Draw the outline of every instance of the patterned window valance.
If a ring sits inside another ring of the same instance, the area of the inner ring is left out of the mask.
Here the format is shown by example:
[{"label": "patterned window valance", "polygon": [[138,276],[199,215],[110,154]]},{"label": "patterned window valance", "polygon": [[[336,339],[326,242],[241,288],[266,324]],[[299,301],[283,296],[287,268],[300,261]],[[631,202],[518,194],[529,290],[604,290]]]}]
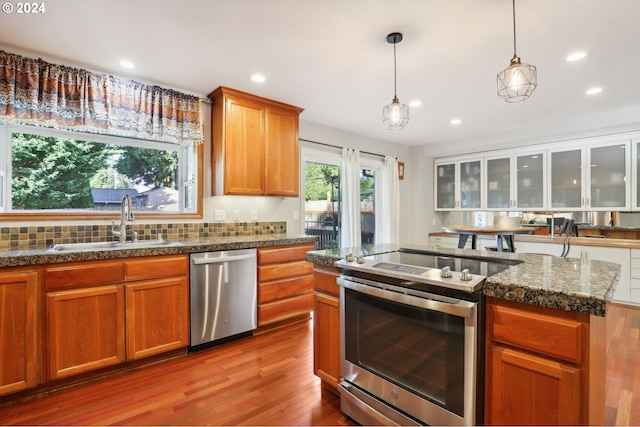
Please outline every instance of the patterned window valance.
[{"label": "patterned window valance", "polygon": [[198,97],[109,75],[98,74],[85,70],[48,63],[40,59],[36,60],[5,52],[0,50],[0,117],[8,122],[103,134],[132,137],[179,144],[189,142],[202,142],[203,134],[200,113],[201,101]]}]

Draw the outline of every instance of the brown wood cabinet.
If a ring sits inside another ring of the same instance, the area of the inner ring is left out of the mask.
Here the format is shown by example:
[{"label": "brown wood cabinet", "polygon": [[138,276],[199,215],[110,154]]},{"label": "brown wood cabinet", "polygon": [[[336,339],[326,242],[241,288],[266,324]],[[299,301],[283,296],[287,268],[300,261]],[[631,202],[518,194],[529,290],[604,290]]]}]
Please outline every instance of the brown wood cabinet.
[{"label": "brown wood cabinet", "polygon": [[56,379],[125,362],[125,347],[124,316],[125,306],[123,285],[106,285],[100,286],[48,292],[46,296],[46,310],[47,314],[46,325],[49,380]]},{"label": "brown wood cabinet", "polygon": [[8,269],[0,273],[0,361],[0,395],[11,393],[30,388],[35,387],[38,381],[38,350],[37,339],[38,335],[37,318],[38,272],[19,268],[15,269]]},{"label": "brown wood cabinet", "polygon": [[336,282],[339,272],[335,267],[315,267],[314,274],[314,364],[314,372],[322,381],[322,391],[327,390],[338,395],[338,386],[340,379],[340,323],[339,288]]},{"label": "brown wood cabinet", "polygon": [[520,425],[525,424],[548,425],[571,424],[575,425],[600,424],[604,423],[605,343],[605,318],[488,298],[487,303],[485,405],[485,422],[489,425]]},{"label": "brown wood cabinet", "polygon": [[306,252],[315,250],[315,244],[302,244],[289,246],[262,248],[258,248],[258,325],[263,326],[304,315],[309,315],[313,308],[313,264],[305,260]]},{"label": "brown wood cabinet", "polygon": [[183,347],[188,346],[188,255],[172,255],[113,261],[97,261],[52,265],[45,268],[46,312],[45,330],[46,336],[46,366],[49,380],[61,378]]},{"label": "brown wood cabinet", "polygon": [[212,192],[217,195],[267,195],[296,197],[299,193],[299,149],[298,138],[299,116],[303,109],[224,87],[220,87],[208,96],[213,100],[212,115]]}]

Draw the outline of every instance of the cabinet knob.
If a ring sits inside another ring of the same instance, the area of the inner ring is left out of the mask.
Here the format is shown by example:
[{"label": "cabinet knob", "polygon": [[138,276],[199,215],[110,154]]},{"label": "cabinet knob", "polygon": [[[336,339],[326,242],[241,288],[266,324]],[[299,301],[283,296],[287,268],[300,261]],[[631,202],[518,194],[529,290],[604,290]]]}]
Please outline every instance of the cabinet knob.
[{"label": "cabinet knob", "polygon": [[468,281],[472,280],[471,274],[469,273],[469,269],[464,268],[460,273],[459,278],[459,279],[463,281]]}]

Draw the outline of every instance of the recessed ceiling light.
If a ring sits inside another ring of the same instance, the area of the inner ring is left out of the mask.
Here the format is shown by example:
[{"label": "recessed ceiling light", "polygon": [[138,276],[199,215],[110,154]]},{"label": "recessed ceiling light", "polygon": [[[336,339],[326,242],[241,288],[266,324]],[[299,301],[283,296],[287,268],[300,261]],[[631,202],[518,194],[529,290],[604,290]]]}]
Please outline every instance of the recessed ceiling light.
[{"label": "recessed ceiling light", "polygon": [[455,118],[450,121],[450,123],[453,125],[459,125],[461,123],[461,119],[457,118]]},{"label": "recessed ceiling light", "polygon": [[260,74],[254,74],[251,76],[251,80],[255,82],[261,83],[266,81],[266,77],[264,75]]},{"label": "recessed ceiling light", "polygon": [[581,51],[577,51],[570,54],[566,57],[566,60],[570,62],[578,61],[586,57],[586,52]]},{"label": "recessed ceiling light", "polygon": [[122,60],[121,62],[120,60],[120,65],[125,68],[132,69],[136,66],[131,62],[127,60]]},{"label": "recessed ceiling light", "polygon": [[593,95],[601,93],[603,89],[600,87],[594,87],[589,89],[584,93],[588,95]]},{"label": "recessed ceiling light", "polygon": [[414,100],[409,103],[410,107],[420,107],[422,104],[423,103],[419,100]]}]

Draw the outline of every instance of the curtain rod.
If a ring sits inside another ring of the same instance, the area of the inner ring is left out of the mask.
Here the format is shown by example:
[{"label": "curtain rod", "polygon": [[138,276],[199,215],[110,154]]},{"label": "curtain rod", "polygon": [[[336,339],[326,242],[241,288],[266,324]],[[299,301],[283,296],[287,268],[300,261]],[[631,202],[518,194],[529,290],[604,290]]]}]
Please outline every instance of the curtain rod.
[{"label": "curtain rod", "polygon": [[[317,142],[317,141],[308,140],[303,138],[299,138],[300,141],[302,141],[314,144],[330,147],[340,149],[345,148],[343,147],[342,147],[326,143]],[[374,156],[382,157],[386,157],[386,156],[382,154],[372,153],[373,152],[360,151],[360,153],[361,153]],[[396,158],[397,160],[397,157],[393,157]]]}]

